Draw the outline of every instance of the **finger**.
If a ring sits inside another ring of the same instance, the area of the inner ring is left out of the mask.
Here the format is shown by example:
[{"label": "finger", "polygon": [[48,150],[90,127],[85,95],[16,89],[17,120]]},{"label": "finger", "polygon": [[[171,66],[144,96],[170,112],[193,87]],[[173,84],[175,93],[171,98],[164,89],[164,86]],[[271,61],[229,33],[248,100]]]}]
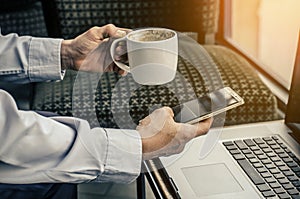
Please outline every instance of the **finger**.
[{"label": "finger", "polygon": [[104,32],[107,38],[108,37],[115,37],[117,38],[124,37],[129,31],[130,33],[130,29],[124,28],[119,28],[112,24],[109,24],[104,26]]},{"label": "finger", "polygon": [[100,27],[96,26],[91,28],[89,31],[93,35],[99,40],[103,40],[107,38],[112,37],[115,35],[118,30],[118,28],[112,24],[110,24]]},{"label": "finger", "polygon": [[128,73],[128,72],[124,70],[121,70],[117,73],[122,76],[126,76]]},{"label": "finger", "polygon": [[120,38],[118,37],[122,37],[126,36],[127,33],[125,31],[118,29],[114,35],[112,36],[116,37]]},{"label": "finger", "polygon": [[116,55],[119,56],[123,55],[127,53],[126,46],[125,44],[121,44],[124,42],[119,42],[118,45],[115,50]]},{"label": "finger", "polygon": [[103,33],[102,33],[104,37],[104,38],[111,37],[112,37],[117,33],[118,29],[115,25],[111,24],[106,24],[108,25],[103,26]]},{"label": "finger", "polygon": [[172,117],[174,117],[174,113],[172,109],[171,108],[166,106],[167,107],[163,107],[164,110]]},{"label": "finger", "polygon": [[139,125],[142,126],[146,126],[150,124],[151,120],[152,119],[148,116],[143,119],[139,121]]},{"label": "finger", "polygon": [[110,64],[112,65],[110,69],[112,69],[107,71],[112,71],[117,73],[122,76],[125,76],[129,73],[128,72],[120,68],[114,63]]},{"label": "finger", "polygon": [[213,120],[213,118],[209,118],[207,119],[202,121],[194,125],[196,128],[196,137],[207,133],[209,130],[212,124]]}]

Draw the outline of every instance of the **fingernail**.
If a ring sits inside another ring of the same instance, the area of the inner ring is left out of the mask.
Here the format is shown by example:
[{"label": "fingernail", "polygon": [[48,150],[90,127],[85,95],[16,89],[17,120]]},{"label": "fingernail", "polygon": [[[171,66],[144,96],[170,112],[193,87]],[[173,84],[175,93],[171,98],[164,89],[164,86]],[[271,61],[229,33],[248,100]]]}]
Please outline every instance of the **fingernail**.
[{"label": "fingernail", "polygon": [[116,32],[116,36],[119,37],[124,37],[126,34],[126,32],[122,30],[117,30]]}]

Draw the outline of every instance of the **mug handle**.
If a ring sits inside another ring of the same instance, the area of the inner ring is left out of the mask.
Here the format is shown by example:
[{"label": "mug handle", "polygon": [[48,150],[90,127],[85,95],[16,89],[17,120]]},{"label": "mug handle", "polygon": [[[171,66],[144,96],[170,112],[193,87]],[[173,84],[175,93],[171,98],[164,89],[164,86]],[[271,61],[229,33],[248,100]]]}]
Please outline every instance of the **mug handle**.
[{"label": "mug handle", "polygon": [[110,52],[112,59],[117,66],[127,72],[130,72],[130,67],[127,65],[121,62],[115,60],[115,50],[117,46],[118,42],[123,41],[127,42],[126,41],[126,37],[121,37],[123,38],[119,38],[113,41],[110,48]]}]

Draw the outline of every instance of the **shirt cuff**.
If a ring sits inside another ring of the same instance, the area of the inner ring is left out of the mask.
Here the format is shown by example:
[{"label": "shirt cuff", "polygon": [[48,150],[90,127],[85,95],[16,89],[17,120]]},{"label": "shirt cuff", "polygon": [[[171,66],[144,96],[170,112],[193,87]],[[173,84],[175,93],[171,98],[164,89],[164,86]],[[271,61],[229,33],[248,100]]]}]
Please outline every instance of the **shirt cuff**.
[{"label": "shirt cuff", "polygon": [[139,175],[141,171],[142,153],[142,144],[140,136],[138,132],[134,130],[112,129],[105,129],[107,136],[108,141],[107,156],[103,174],[99,178],[103,181],[113,181],[119,183],[130,183],[134,181]]},{"label": "shirt cuff", "polygon": [[48,80],[62,80],[64,76],[64,72],[61,68],[61,45],[62,39],[40,38],[33,37],[30,43],[29,52],[29,64],[28,68],[30,81],[34,82]]},{"label": "shirt cuff", "polygon": [[142,156],[142,144],[140,136],[138,132],[134,130],[108,129],[98,128],[90,129],[88,122],[83,120],[65,117],[54,117],[52,118],[77,130],[77,135],[72,146],[67,154],[55,168],[45,171],[45,173],[51,181],[60,182],[70,182],[74,183],[91,182],[105,182],[126,183],[130,183],[136,179],[139,175],[141,170]]}]

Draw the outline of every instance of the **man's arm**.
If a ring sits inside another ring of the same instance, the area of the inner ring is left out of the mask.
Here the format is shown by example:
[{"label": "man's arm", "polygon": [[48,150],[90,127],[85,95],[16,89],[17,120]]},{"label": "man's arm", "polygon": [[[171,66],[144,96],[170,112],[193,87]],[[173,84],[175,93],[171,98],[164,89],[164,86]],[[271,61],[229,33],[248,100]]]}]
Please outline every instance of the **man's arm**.
[{"label": "man's arm", "polygon": [[12,97],[6,92],[0,89],[0,113],[1,117],[0,124],[0,183],[16,183],[59,182],[71,182],[75,183],[95,181],[96,182],[107,182],[130,183],[140,174],[142,148],[140,137],[137,131],[131,130],[123,130],[95,128],[91,129],[89,125],[86,121],[69,117],[57,117],[47,118],[31,111],[19,111]]},{"label": "man's arm", "polygon": [[[61,117],[47,118],[30,111],[22,111],[18,110],[13,99],[7,92],[0,90],[0,182],[7,183],[65,182],[111,181],[127,183],[132,181],[139,175],[141,164],[142,149],[140,137],[137,131],[95,128],[91,129],[86,121],[69,117]],[[63,76],[62,64],[64,69],[68,68],[66,64],[67,60],[62,51],[75,52],[77,44],[79,45],[93,32],[89,31],[87,35],[76,40],[75,49],[70,39],[66,50],[61,39],[37,38],[26,36],[19,37],[15,33],[0,37],[0,77],[1,81],[24,83],[51,80],[61,80]],[[104,35],[109,30],[111,35],[117,31],[116,27],[109,26],[101,29]],[[101,39],[87,45],[91,51],[103,41]],[[73,56],[66,56],[72,59]]]}]

